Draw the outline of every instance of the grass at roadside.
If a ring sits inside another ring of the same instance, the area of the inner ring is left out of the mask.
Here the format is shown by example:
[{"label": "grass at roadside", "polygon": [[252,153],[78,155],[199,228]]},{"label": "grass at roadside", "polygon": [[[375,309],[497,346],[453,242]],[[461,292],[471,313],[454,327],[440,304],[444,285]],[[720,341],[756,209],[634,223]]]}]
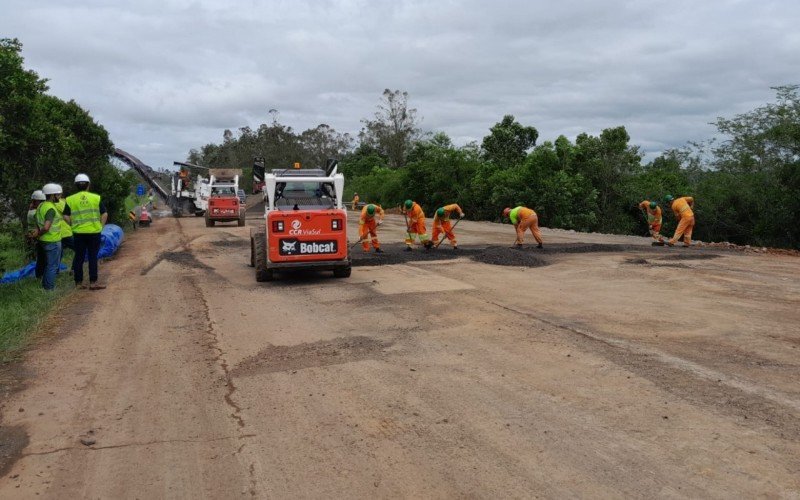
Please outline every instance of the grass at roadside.
[{"label": "grass at roadside", "polygon": [[[73,285],[68,272],[61,272],[54,292],[47,292],[42,289],[40,280],[33,278],[27,278],[12,284],[0,284],[0,337],[0,362],[6,362],[14,359],[29,343],[40,324],[57,302],[72,290]],[[29,261],[24,245],[21,228],[3,225],[0,229],[0,269],[4,272],[22,267]],[[67,251],[66,260],[71,260],[72,253]]]}]

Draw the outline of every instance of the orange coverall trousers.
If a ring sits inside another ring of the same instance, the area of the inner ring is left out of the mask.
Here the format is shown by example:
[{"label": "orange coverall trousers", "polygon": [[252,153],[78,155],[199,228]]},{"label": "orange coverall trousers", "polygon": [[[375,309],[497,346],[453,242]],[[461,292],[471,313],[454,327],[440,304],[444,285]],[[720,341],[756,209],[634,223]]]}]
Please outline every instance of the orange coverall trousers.
[{"label": "orange coverall trousers", "polygon": [[450,240],[450,244],[455,247],[457,244],[456,238],[453,232],[452,227],[451,221],[448,219],[440,222],[436,219],[434,222],[432,237],[433,242],[439,242],[439,237],[442,233]]},{"label": "orange coverall trousers", "polygon": [[541,232],[538,225],[538,215],[534,212],[520,222],[517,226],[517,243],[522,244],[526,230],[530,229],[533,236],[538,243],[543,243]]},{"label": "orange coverall trousers", "polygon": [[670,241],[671,245],[675,243],[683,237],[684,245],[688,247],[691,243],[692,234],[695,223],[695,218],[693,214],[689,215],[682,215],[676,229],[673,237]]},{"label": "orange coverall trousers", "polygon": [[377,237],[377,223],[375,218],[365,220],[365,222],[359,226],[359,237],[362,241],[362,250],[368,253],[370,241],[374,249],[380,249],[380,244]]},{"label": "orange coverall trousers", "polygon": [[418,237],[421,244],[425,244],[429,240],[425,223],[424,219],[421,218],[415,221],[410,221],[407,237],[405,243],[410,246],[414,243],[415,236]]}]

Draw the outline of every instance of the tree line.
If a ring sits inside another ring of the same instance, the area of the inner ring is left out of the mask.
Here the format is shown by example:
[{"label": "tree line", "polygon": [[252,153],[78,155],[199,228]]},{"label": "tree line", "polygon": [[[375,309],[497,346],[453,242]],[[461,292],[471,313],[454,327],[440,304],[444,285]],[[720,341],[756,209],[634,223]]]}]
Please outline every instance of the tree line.
[{"label": "tree line", "polygon": [[[373,116],[362,121],[363,127],[356,139],[325,124],[299,133],[279,123],[274,113],[272,124],[260,126],[256,132],[244,127],[236,137],[226,129],[222,144],[208,144],[189,153],[189,160],[204,165],[250,167],[254,156],[265,157],[267,168],[284,168],[299,160],[310,166],[323,165],[326,157],[340,157],[340,169],[347,177],[346,198],[358,191],[362,199],[394,207],[409,197],[421,203],[430,212],[447,203],[458,202],[472,219],[498,221],[503,207],[523,204],[537,211],[543,226],[581,231],[647,235],[647,226],[637,204],[645,199],[661,202],[665,194],[694,196],[697,219],[695,239],[765,246],[800,248],[800,228],[793,220],[800,207],[800,98],[797,85],[775,87],[776,100],[749,112],[714,122],[720,138],[666,151],[651,161],[644,163],[641,148],[633,144],[624,126],[609,127],[595,135],[580,133],[573,142],[564,136],[539,142],[538,130],[507,115],[489,129],[482,141],[457,147],[444,132],[423,133],[405,92],[386,89]],[[674,229],[675,222],[666,206],[665,233]]]},{"label": "tree line", "polygon": [[92,181],[92,190],[103,196],[111,219],[124,217],[124,200],[129,193],[133,178],[133,173],[123,173],[111,165],[108,157],[114,150],[107,131],[73,100],[65,101],[49,94],[46,80],[33,71],[25,69],[21,43],[16,39],[2,38],[0,42],[0,223],[13,226],[24,220],[32,192],[50,181],[64,186],[65,196],[72,193],[75,174],[86,173]]}]

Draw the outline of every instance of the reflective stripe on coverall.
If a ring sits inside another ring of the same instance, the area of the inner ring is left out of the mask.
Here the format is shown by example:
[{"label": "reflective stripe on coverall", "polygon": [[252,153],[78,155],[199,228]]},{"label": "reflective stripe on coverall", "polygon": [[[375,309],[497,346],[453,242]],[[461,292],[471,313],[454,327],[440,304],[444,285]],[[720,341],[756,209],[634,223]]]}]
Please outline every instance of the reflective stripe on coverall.
[{"label": "reflective stripe on coverall", "polygon": [[517,236],[516,244],[522,244],[524,240],[524,233],[529,228],[535,240],[540,244],[543,243],[541,232],[538,225],[538,217],[535,211],[526,207],[520,206],[511,210],[509,217],[516,230]]},{"label": "reflective stripe on coverall", "polygon": [[657,241],[663,241],[663,237],[660,235],[660,231],[662,224],[662,210],[660,206],[657,206],[655,210],[651,209],[649,200],[645,200],[639,204],[639,207],[646,212],[647,216],[648,224],[651,236]]},{"label": "reflective stripe on coverall", "polygon": [[425,215],[420,205],[415,202],[410,210],[404,212],[407,216],[409,226],[407,236],[405,242],[409,247],[414,243],[415,235],[418,237],[421,244],[425,244],[429,239],[426,228],[425,221]]},{"label": "reflective stripe on coverall", "polygon": [[443,207],[445,213],[444,217],[440,219],[437,212],[434,216],[432,239],[435,243],[439,241],[439,236],[444,232],[445,237],[449,239],[450,243],[453,247],[457,246],[456,238],[452,230],[452,225],[450,219],[451,213],[455,212],[461,215],[462,211],[459,205],[455,204],[451,204]]},{"label": "reflective stripe on coverall", "polygon": [[[359,221],[359,237],[362,241],[362,248],[365,252],[369,251],[369,245],[371,240],[373,248],[377,250],[381,247],[377,237],[377,221],[382,221],[384,217],[384,211],[379,205],[375,205],[375,214],[369,215],[367,211],[367,206],[363,207],[361,213]],[[376,216],[378,217],[376,221]]]},{"label": "reflective stripe on coverall", "polygon": [[692,197],[681,197],[673,201],[671,207],[675,215],[679,220],[678,224],[673,237],[670,241],[671,245],[675,243],[683,237],[685,246],[690,246],[692,234],[695,223],[695,217],[691,206],[694,201]]}]

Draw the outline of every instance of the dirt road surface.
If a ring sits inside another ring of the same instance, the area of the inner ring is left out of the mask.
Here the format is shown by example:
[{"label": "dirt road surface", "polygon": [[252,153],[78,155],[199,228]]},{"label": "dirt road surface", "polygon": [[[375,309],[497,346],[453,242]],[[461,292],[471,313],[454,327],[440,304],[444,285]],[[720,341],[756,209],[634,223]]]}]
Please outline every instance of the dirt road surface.
[{"label": "dirt road surface", "polygon": [[288,276],[272,284],[256,283],[249,262],[249,227],[221,226],[205,229],[202,218],[159,219],[127,240],[117,256],[100,267],[107,291],[81,291],[48,321],[38,344],[16,370],[17,388],[2,401],[3,463],[0,498],[461,497],[800,497],[800,258],[650,247],[648,239],[545,231],[546,249],[511,250],[512,227],[467,221],[458,226],[461,248],[457,255],[444,244],[434,253],[401,253],[402,219],[389,217],[381,232],[387,255],[357,255],[351,279],[334,279],[327,273]]}]

